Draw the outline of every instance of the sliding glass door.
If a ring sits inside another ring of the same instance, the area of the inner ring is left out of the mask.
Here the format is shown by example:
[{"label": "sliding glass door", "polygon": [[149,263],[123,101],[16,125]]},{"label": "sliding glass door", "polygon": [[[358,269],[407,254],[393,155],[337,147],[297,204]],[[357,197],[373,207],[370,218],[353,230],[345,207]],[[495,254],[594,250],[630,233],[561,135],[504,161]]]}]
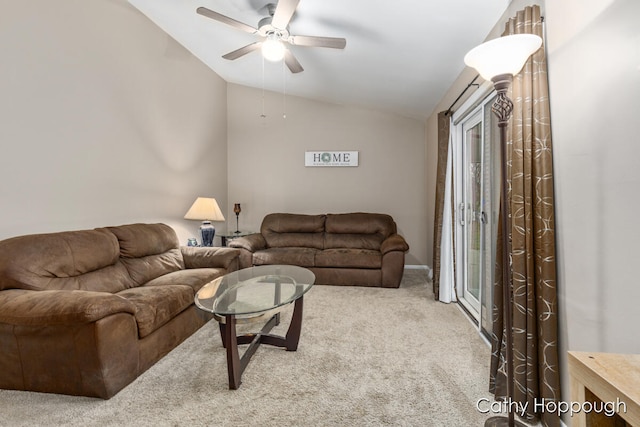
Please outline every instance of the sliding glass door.
[{"label": "sliding glass door", "polygon": [[495,260],[496,225],[498,220],[499,182],[497,124],[490,109],[493,98],[484,101],[460,121],[456,126],[457,149],[456,162],[455,186],[457,213],[456,237],[457,259],[461,262],[456,269],[458,292],[460,303],[478,323],[479,327],[487,334],[491,331],[491,310],[493,294],[492,292]]}]

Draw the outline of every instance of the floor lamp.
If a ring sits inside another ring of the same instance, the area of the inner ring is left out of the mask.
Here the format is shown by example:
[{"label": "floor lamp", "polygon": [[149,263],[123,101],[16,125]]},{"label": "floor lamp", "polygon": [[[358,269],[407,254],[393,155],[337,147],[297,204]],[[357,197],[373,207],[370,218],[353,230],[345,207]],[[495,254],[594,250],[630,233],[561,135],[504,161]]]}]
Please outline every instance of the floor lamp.
[{"label": "floor lamp", "polygon": [[513,104],[507,95],[508,90],[514,75],[520,71],[529,57],[540,48],[542,41],[539,36],[531,34],[518,34],[498,38],[482,44],[468,52],[464,59],[466,65],[475,68],[484,79],[493,81],[497,94],[497,98],[491,109],[497,117],[500,137],[501,163],[501,196],[500,213],[502,220],[503,257],[502,264],[503,288],[504,321],[506,337],[506,355],[507,399],[508,417],[498,416],[489,418],[485,423],[485,427],[502,426],[526,426],[514,419],[514,414],[511,408],[514,392],[513,347],[512,302],[511,239],[509,230],[510,220],[509,206],[507,202],[508,191],[507,184],[507,152],[506,148],[507,128],[513,109]]}]

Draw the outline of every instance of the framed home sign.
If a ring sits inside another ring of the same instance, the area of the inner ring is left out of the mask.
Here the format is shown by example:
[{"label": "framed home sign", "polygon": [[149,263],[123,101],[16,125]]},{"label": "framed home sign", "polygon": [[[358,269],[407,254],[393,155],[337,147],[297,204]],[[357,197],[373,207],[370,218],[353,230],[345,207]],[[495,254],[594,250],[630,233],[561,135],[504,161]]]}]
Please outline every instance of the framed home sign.
[{"label": "framed home sign", "polygon": [[305,151],[305,167],[358,167],[358,151]]}]

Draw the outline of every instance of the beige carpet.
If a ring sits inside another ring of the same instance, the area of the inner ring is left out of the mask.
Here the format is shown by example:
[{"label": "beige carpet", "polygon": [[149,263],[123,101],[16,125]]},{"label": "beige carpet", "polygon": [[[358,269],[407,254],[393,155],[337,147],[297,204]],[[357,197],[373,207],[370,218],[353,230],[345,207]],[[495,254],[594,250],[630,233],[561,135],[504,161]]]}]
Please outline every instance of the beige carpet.
[{"label": "beige carpet", "polygon": [[[208,324],[110,400],[24,392],[0,390],[0,426],[187,426],[481,426],[486,418],[475,409],[479,398],[488,398],[489,349],[458,307],[435,302],[424,270],[407,270],[400,289],[316,286],[306,295],[300,344],[297,353],[266,346],[259,348],[244,374],[240,390],[228,391],[225,354],[215,321]],[[289,311],[276,331],[281,333],[287,327]]]}]

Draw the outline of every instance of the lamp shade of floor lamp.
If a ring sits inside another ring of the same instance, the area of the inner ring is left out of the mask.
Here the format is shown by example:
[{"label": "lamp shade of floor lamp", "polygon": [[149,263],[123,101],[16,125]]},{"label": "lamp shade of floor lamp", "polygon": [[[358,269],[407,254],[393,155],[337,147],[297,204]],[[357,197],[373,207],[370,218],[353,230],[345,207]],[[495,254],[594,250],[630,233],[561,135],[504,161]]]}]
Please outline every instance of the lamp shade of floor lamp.
[{"label": "lamp shade of floor lamp", "polygon": [[500,137],[501,167],[501,195],[500,212],[502,224],[502,251],[503,257],[502,262],[504,321],[506,348],[505,354],[507,385],[507,399],[508,417],[498,416],[489,418],[484,426],[526,426],[514,419],[514,414],[511,409],[514,395],[512,304],[512,295],[511,244],[510,221],[507,184],[507,149],[507,126],[513,110],[513,102],[507,97],[507,92],[515,75],[520,71],[529,57],[541,47],[542,40],[539,36],[531,34],[517,34],[494,39],[480,45],[468,52],[464,59],[465,64],[476,69],[483,79],[493,81],[497,94],[497,98],[491,109],[497,117]]},{"label": "lamp shade of floor lamp", "polygon": [[185,219],[202,221],[200,228],[201,246],[213,246],[213,240],[215,236],[215,228],[212,223],[214,221],[220,222],[225,221],[225,219],[216,200],[213,198],[198,197],[184,216]]}]

